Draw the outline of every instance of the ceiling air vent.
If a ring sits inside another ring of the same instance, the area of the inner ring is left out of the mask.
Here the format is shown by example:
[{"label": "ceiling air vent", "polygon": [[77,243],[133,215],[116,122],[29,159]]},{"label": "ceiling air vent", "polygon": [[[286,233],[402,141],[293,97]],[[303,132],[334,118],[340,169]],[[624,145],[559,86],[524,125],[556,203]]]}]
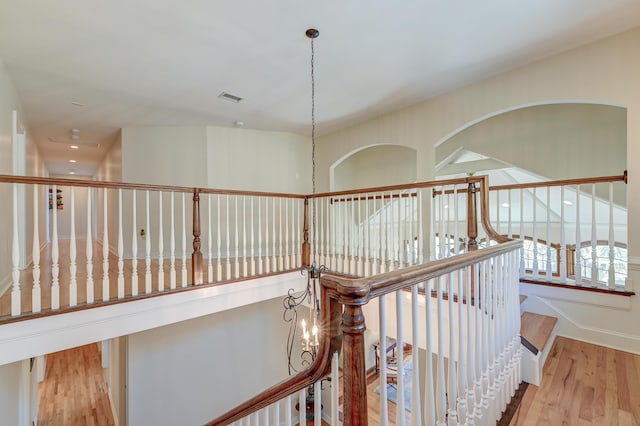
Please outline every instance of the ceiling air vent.
[{"label": "ceiling air vent", "polygon": [[226,92],[222,92],[218,97],[225,100],[237,103],[238,103],[244,98],[242,98]]}]

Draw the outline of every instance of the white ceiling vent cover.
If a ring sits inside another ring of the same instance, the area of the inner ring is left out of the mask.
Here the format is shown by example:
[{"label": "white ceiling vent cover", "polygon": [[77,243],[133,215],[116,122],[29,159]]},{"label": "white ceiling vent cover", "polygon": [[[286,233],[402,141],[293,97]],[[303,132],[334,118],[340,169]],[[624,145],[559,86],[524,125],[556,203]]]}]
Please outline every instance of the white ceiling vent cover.
[{"label": "white ceiling vent cover", "polygon": [[243,98],[240,97],[226,92],[222,92],[218,97],[225,100],[237,103],[239,103]]}]

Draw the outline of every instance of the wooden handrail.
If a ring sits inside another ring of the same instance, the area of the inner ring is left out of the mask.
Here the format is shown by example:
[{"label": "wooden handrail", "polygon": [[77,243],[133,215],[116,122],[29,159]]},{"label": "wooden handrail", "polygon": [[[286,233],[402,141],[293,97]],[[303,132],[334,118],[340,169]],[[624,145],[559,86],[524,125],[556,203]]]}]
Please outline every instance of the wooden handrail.
[{"label": "wooden handrail", "polygon": [[[394,292],[401,289],[433,279],[451,272],[480,262],[496,256],[513,251],[522,247],[522,240],[512,240],[501,244],[468,252],[450,257],[444,258],[373,276],[360,278],[350,278],[330,273],[324,273],[321,280],[323,284],[338,288],[367,288],[366,297],[357,303],[367,304],[371,299]],[[341,300],[342,304],[349,301]]]},{"label": "wooden handrail", "polygon": [[226,425],[245,417],[257,411],[281,400],[311,385],[324,377],[330,372],[332,354],[340,350],[342,336],[340,330],[341,314],[342,310],[338,300],[336,289],[329,286],[321,287],[320,293],[321,305],[329,308],[320,310],[320,338],[317,357],[309,368],[291,377],[268,389],[224,414],[207,423],[207,425]]},{"label": "wooden handrail", "polygon": [[[516,184],[489,186],[490,191],[498,190],[521,189],[545,187],[564,186],[613,182],[622,182],[627,183],[628,178],[626,170],[622,175],[617,175],[597,177],[576,179],[554,180],[555,181],[536,182]],[[434,195],[453,194],[454,190],[446,190],[444,191],[434,191]],[[466,189],[459,189],[454,191],[458,193],[463,193],[467,191]],[[435,181],[438,182],[447,182],[445,181]]]}]

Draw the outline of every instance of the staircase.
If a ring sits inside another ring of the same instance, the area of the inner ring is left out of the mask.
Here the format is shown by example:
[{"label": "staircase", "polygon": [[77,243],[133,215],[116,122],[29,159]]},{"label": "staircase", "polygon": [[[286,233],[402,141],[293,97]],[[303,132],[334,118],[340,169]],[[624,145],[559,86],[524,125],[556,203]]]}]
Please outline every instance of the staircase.
[{"label": "staircase", "polygon": [[[522,360],[522,381],[539,386],[542,380],[542,372],[544,364],[555,337],[555,326],[558,320],[557,318],[524,311],[521,315],[521,327],[520,332],[523,351]],[[527,296],[520,296],[521,310],[526,303]]]}]

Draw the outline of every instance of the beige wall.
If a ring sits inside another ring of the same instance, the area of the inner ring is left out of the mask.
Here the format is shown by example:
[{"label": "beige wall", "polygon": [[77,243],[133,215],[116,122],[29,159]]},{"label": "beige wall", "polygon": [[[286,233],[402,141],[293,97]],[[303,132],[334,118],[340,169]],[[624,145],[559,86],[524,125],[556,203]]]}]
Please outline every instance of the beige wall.
[{"label": "beige wall", "polygon": [[416,181],[416,153],[414,149],[396,145],[379,145],[364,149],[350,156],[334,167],[332,188],[337,191],[350,189],[411,183]]},{"label": "beige wall", "polygon": [[627,112],[625,108],[604,105],[565,103],[534,106],[518,109],[486,119],[456,134],[436,148],[436,160],[438,164],[461,148],[489,156],[551,179],[564,179],[621,174],[626,169],[627,157]]},{"label": "beige wall", "polygon": [[212,188],[295,193],[311,193],[311,141],[306,137],[284,132],[273,132],[208,126],[207,131],[207,150],[208,186]]}]

